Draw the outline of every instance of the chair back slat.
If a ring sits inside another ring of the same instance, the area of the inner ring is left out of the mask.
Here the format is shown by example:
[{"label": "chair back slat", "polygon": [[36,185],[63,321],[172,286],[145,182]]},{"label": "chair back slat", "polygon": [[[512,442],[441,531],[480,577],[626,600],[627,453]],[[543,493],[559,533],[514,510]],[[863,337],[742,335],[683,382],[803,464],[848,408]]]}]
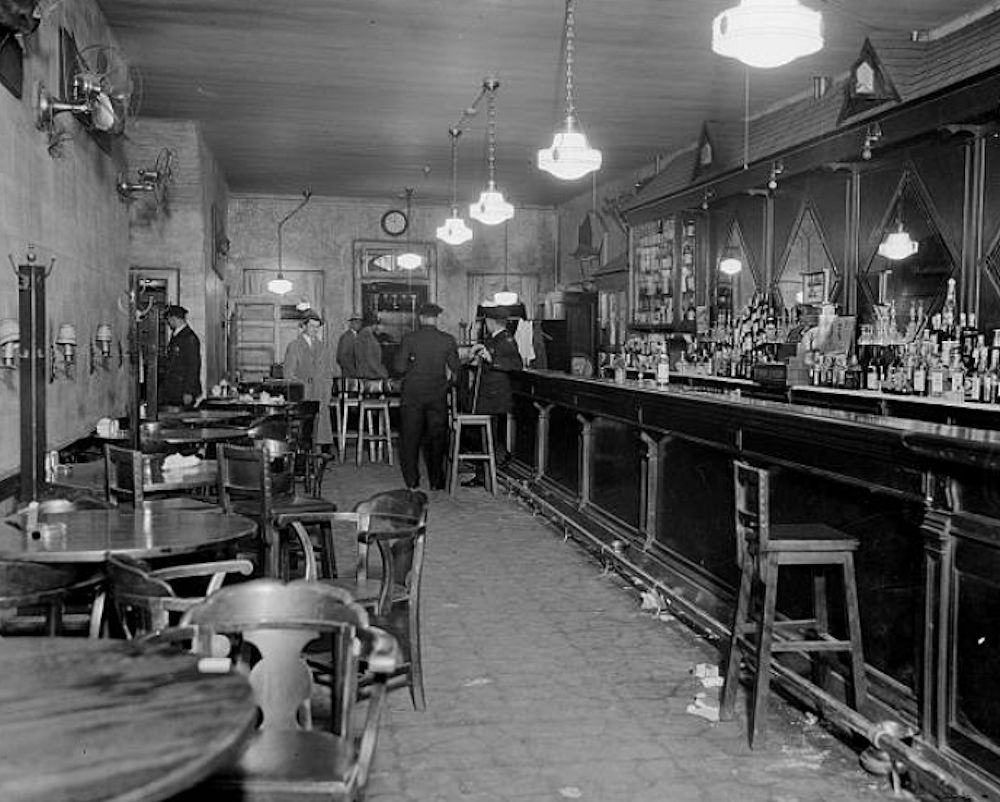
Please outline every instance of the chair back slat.
[{"label": "chair back slat", "polygon": [[144,500],[144,487],[152,479],[147,477],[150,455],[144,455],[138,451],[107,444],[104,447],[105,471],[105,496],[108,502],[116,507],[123,498],[129,500],[136,506],[141,506]]},{"label": "chair back slat", "polygon": [[735,529],[737,540],[737,562],[741,567],[747,559],[755,560],[762,550],[766,548],[769,536],[769,471],[739,460],[734,460],[733,466],[735,514]]}]

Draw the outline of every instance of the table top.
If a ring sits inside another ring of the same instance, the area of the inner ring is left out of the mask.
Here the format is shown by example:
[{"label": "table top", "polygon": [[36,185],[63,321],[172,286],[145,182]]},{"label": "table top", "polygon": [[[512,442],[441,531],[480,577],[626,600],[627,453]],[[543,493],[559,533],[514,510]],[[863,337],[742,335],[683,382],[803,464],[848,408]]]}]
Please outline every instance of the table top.
[{"label": "table top", "polygon": [[214,442],[242,439],[247,436],[247,427],[218,425],[214,426],[191,427],[183,426],[163,426],[143,433],[142,440],[149,443],[184,444]]},{"label": "table top", "polygon": [[254,533],[257,527],[255,520],[244,516],[223,514],[219,509],[206,505],[206,509],[135,509],[122,507],[106,510],[78,510],[61,513],[47,513],[39,516],[42,532],[36,537],[9,523],[0,524],[0,559],[28,560],[34,562],[103,562],[109,552],[138,559],[147,559],[194,552],[212,546],[225,544]]},{"label": "table top", "polygon": [[167,646],[141,646],[133,642],[101,639],[12,637],[0,639],[0,799],[11,802],[159,802],[181,792],[234,762],[256,727],[256,710],[248,681],[237,673],[199,673],[197,657]]},{"label": "table top", "polygon": [[[145,494],[185,490],[214,485],[218,480],[218,462],[214,460],[201,460],[197,465],[187,466],[166,470],[162,469],[162,455],[151,466],[152,482],[143,488]],[[103,496],[105,489],[105,464],[102,459],[93,462],[58,465],[51,483],[53,486],[87,491]]]},{"label": "table top", "polygon": [[217,409],[199,409],[174,413],[161,413],[159,420],[167,424],[199,425],[204,424],[208,425],[249,418],[253,414],[249,410],[238,409],[215,408]]}]

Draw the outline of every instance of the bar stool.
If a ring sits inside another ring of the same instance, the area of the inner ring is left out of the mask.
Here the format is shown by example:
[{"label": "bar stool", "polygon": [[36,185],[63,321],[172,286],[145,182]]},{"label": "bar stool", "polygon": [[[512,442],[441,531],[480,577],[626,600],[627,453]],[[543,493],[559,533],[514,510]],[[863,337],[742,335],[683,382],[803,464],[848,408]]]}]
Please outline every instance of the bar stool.
[{"label": "bar stool", "polygon": [[[350,377],[341,377],[337,379],[338,393],[338,409],[335,414],[338,426],[338,453],[340,462],[345,463],[348,444],[352,440],[357,440],[361,425],[361,418],[359,410],[361,400],[362,388],[361,379]],[[356,412],[356,428],[350,428],[352,410]]]},{"label": "bar stool", "polygon": [[[491,494],[496,495],[497,480],[495,450],[490,415],[457,413],[452,416],[451,433],[450,463],[448,474],[448,493],[453,495],[458,484],[458,472],[461,460],[485,463],[485,487]],[[467,430],[474,432],[479,432],[480,451],[462,451],[463,432]]]},{"label": "bar stool", "polygon": [[[772,652],[848,652],[851,667],[853,706],[860,711],[867,703],[867,688],[853,556],[859,541],[846,533],[821,523],[771,525],[769,518],[770,471],[734,459],[735,520],[737,555],[741,576],[720,704],[720,719],[732,719],[739,677],[741,648],[748,644],[743,636],[750,635],[756,638],[756,670],[747,736],[751,747],[765,734],[766,710]],[[775,620],[779,568],[785,564],[811,567],[813,575],[813,618],[799,620]],[[848,639],[837,639],[830,634],[825,572],[832,566],[839,566],[842,572]],[[761,611],[757,618],[758,601]]]},{"label": "bar stool", "polygon": [[362,383],[358,411],[358,425],[356,463],[360,466],[362,462],[362,456],[367,444],[370,462],[381,461],[385,453],[387,461],[390,466],[394,464],[390,410],[390,401],[385,384],[382,379],[364,379]]}]

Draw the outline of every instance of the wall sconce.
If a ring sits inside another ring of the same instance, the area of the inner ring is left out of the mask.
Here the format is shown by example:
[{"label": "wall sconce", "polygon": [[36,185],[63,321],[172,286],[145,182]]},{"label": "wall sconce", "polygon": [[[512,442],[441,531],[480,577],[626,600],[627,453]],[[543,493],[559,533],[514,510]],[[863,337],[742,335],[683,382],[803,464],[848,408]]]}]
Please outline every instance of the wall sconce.
[{"label": "wall sconce", "polygon": [[872,159],[872,148],[883,136],[879,123],[871,123],[866,128],[864,140],[861,154],[861,158],[866,161]]},{"label": "wall sconce", "polygon": [[19,325],[17,320],[9,318],[0,319],[0,368],[13,369],[17,368],[17,361],[19,342]]},{"label": "wall sconce", "polygon": [[769,178],[767,185],[768,190],[773,191],[777,189],[778,183],[777,178],[784,172],[784,166],[782,160],[778,160],[771,163]]},{"label": "wall sconce", "polygon": [[99,323],[93,340],[90,344],[90,374],[96,372],[97,363],[99,362],[107,369],[112,353],[113,334],[111,324],[107,323]]},{"label": "wall sconce", "polygon": [[64,323],[59,326],[52,350],[50,382],[54,381],[60,369],[66,378],[73,378],[73,371],[75,364],[77,341],[75,327],[68,323]]},{"label": "wall sconce", "polygon": [[710,201],[714,198],[715,194],[714,189],[709,188],[704,191],[702,200],[701,205],[701,209],[707,211],[709,207]]}]

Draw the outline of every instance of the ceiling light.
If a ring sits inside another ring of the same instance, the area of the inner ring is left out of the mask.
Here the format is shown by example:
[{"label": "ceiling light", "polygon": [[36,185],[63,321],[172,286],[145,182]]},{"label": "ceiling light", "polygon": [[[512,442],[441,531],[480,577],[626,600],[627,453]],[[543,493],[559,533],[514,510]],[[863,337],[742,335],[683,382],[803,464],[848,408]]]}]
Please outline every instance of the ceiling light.
[{"label": "ceiling light", "polygon": [[278,226],[278,272],[277,277],[268,281],[267,288],[269,292],[279,295],[283,295],[291,291],[293,287],[292,282],[284,277],[282,270],[283,265],[282,258],[283,254],[282,241],[282,230],[285,223],[308,203],[311,197],[311,193],[308,189],[303,192],[303,200],[292,211],[279,221]]},{"label": "ceiling light", "polygon": [[575,31],[574,0],[567,0],[565,20],[565,45],[564,56],[566,68],[566,116],[564,129],[555,133],[552,146],[538,151],[537,162],[539,169],[548,172],[561,180],[575,180],[599,169],[602,163],[601,151],[591,148],[583,132],[578,130],[573,95],[573,60]]},{"label": "ceiling light", "polygon": [[512,218],[514,214],[514,207],[505,200],[502,193],[497,189],[495,180],[496,122],[495,92],[500,83],[493,78],[487,77],[484,81],[488,104],[487,134],[488,138],[488,186],[481,194],[479,200],[470,205],[470,217],[487,225],[496,225]]},{"label": "ceiling light", "polygon": [[904,230],[901,220],[897,225],[897,230],[887,234],[882,242],[878,247],[878,253],[885,258],[894,261],[904,260],[918,252],[919,243],[911,239],[909,233]]},{"label": "ceiling light", "polygon": [[740,4],[717,15],[713,22],[712,50],[718,54],[734,58],[751,67],[774,68],[819,51],[824,46],[822,15],[799,4],[798,0],[740,0]]},{"label": "ceiling light", "polygon": [[516,292],[504,290],[506,291],[499,291],[494,293],[493,297],[493,301],[496,306],[509,306],[518,303],[518,295]]},{"label": "ceiling light", "polygon": [[722,274],[729,276],[734,276],[741,272],[742,268],[742,261],[738,249],[731,247],[727,248],[719,262],[719,269]]},{"label": "ceiling light", "polygon": [[460,245],[472,239],[473,232],[459,215],[457,204],[457,153],[458,139],[461,134],[461,130],[457,125],[449,129],[449,134],[451,141],[451,214],[444,223],[436,229],[436,236],[447,244],[454,245]]}]

